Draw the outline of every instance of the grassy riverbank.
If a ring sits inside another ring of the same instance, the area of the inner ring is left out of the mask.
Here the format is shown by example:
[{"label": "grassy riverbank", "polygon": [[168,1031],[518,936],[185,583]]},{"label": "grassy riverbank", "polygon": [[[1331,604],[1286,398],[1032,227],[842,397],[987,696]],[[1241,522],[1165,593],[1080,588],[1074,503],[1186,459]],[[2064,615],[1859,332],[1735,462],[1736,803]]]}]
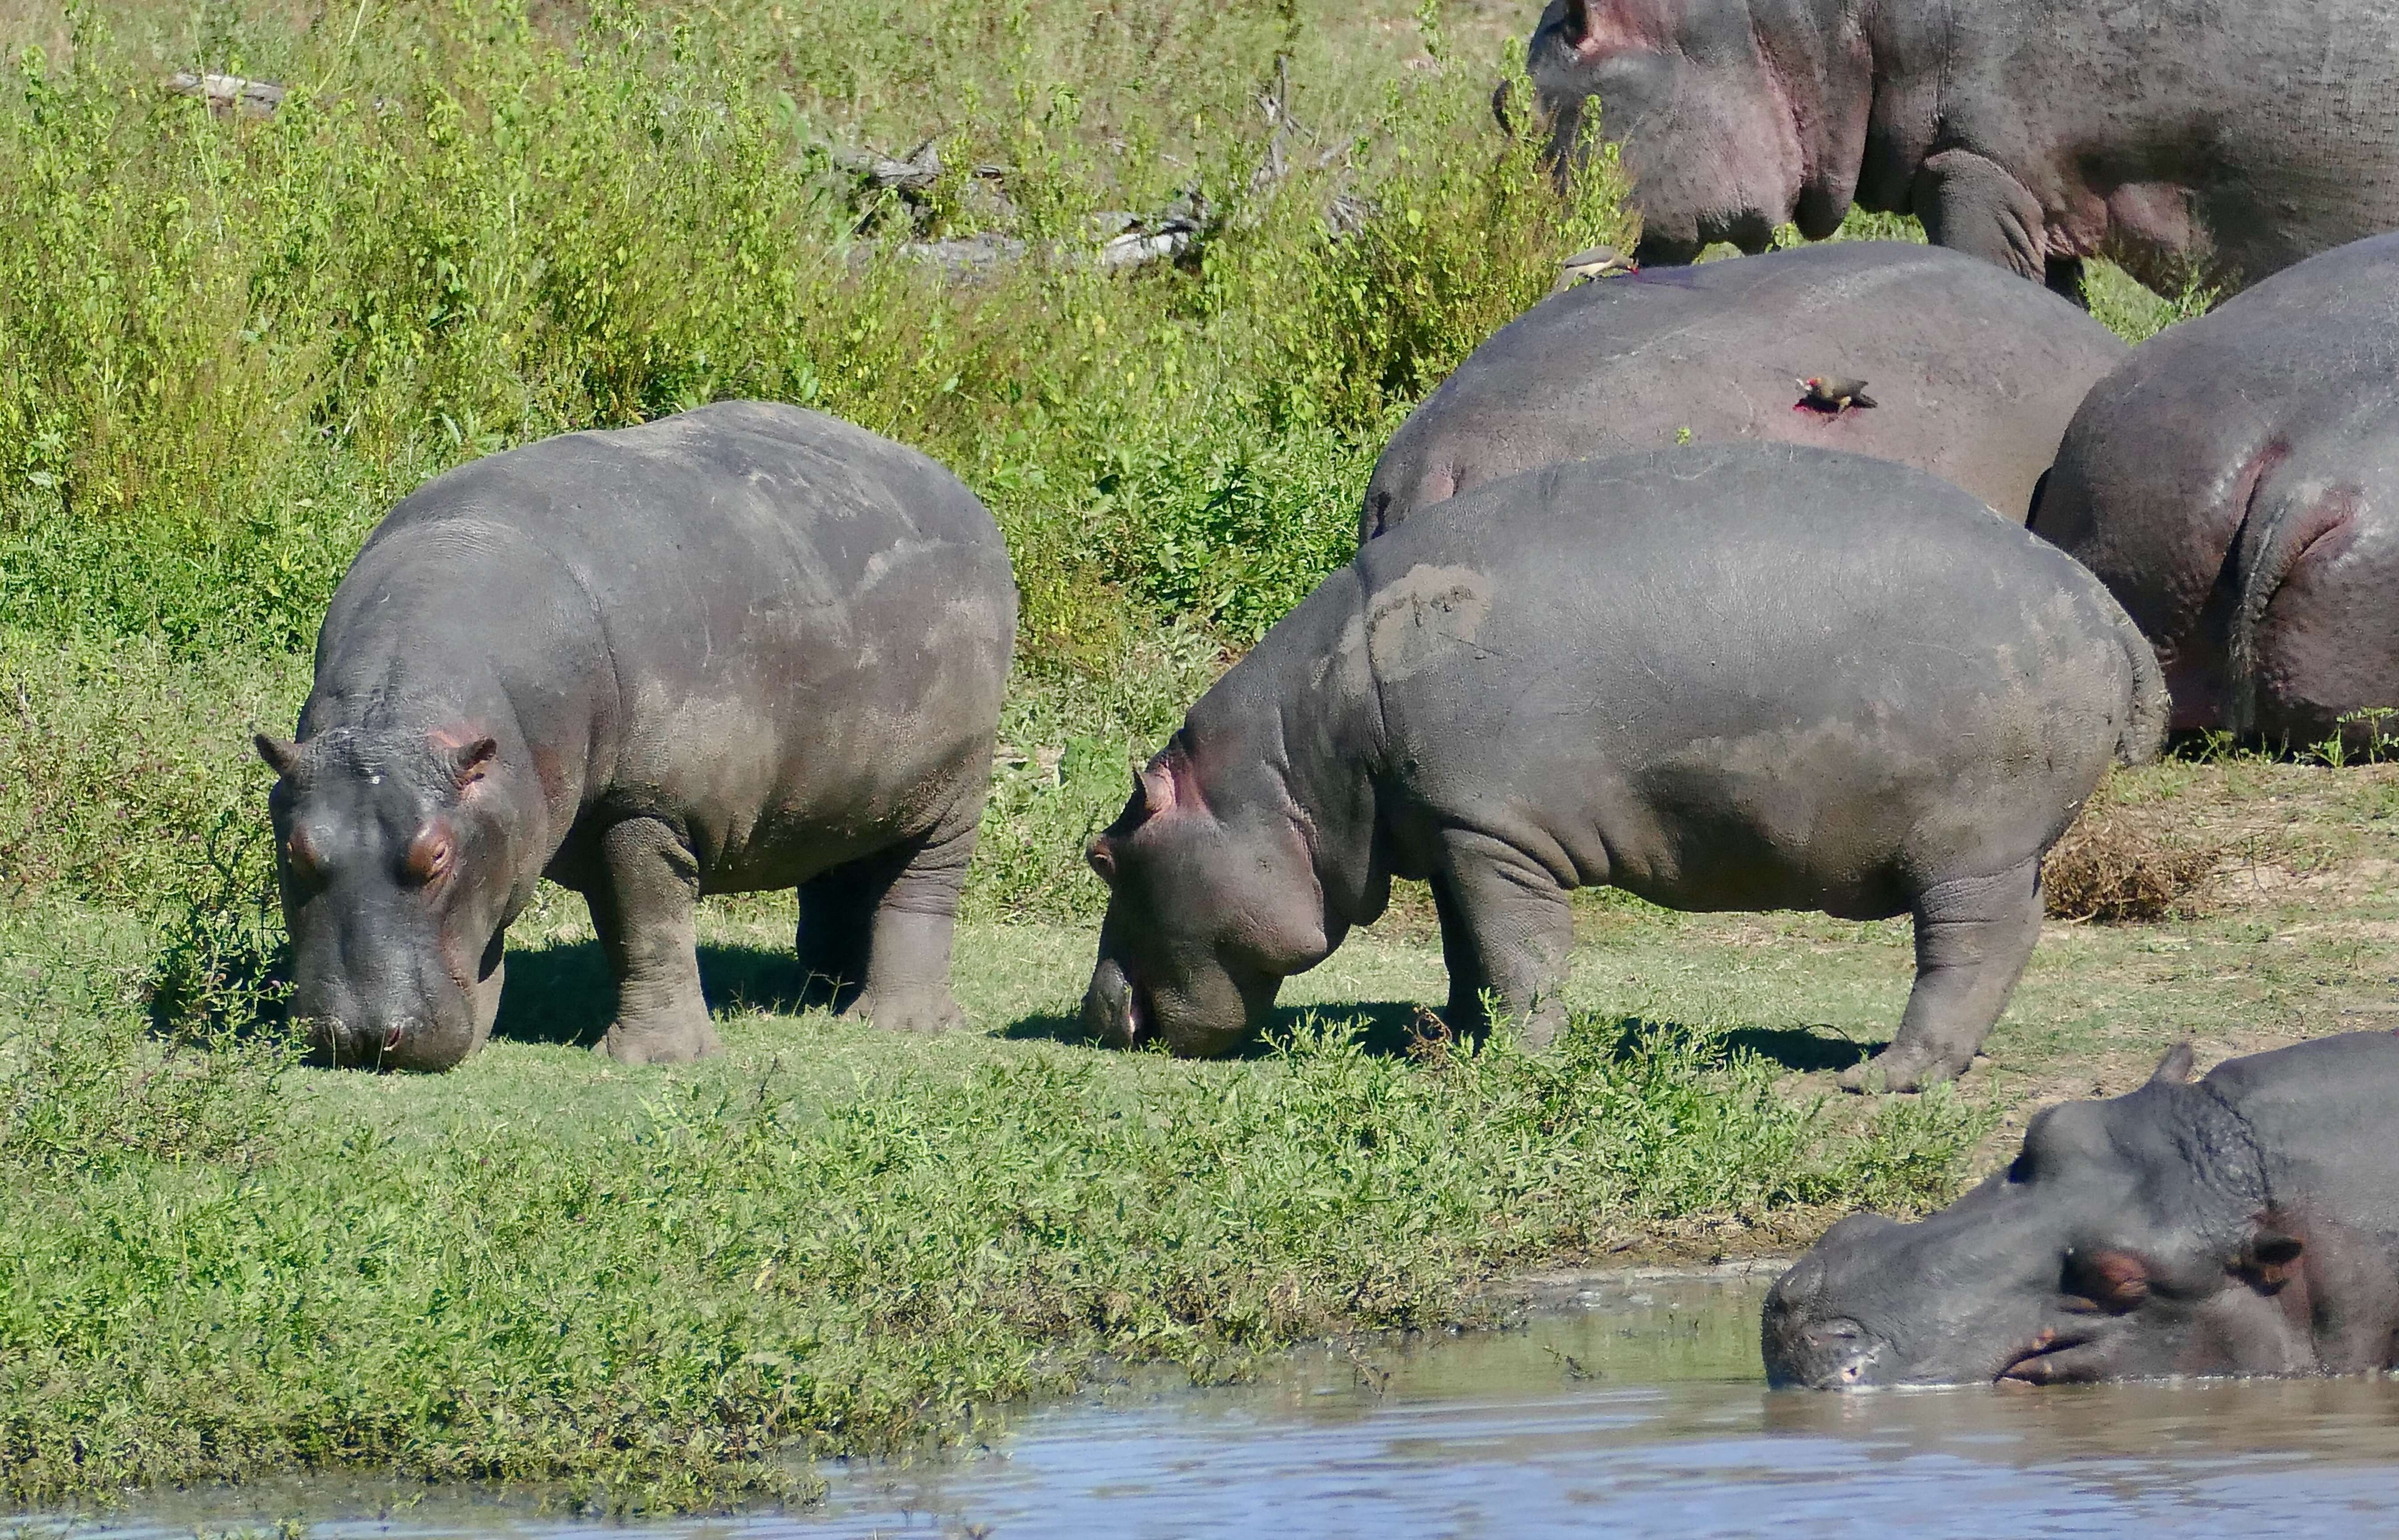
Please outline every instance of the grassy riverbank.
[{"label": "grassy riverbank", "polygon": [[[2109,1078],[2188,1025],[2228,1047],[2314,1029],[2376,994],[2369,942],[2392,924],[2376,878],[2336,896],[2352,930],[2305,931],[2262,871],[2308,874],[2311,835],[2251,829],[2249,874],[2266,907],[2146,927],[2060,929],[1963,1096],[1820,1101],[1823,1072],[1888,1031],[1906,985],[1904,931],[1795,917],[1694,920],[1591,898],[1568,1043],[1544,1058],[1418,1040],[1415,1002],[1441,995],[1421,893],[1294,990],[1275,1050],[1223,1066],[1097,1052],[1065,1039],[1100,895],[1075,851],[1122,796],[1125,751],[1154,743],[1211,677],[1348,551],[1358,490],[1389,427],[1469,349],[1547,289],[1559,254],[1632,228],[1606,176],[1564,199],[1486,110],[1522,7],[1474,3],[1017,5],[914,13],[861,3],[90,5],[0,4],[0,1487],[27,1499],[331,1463],[560,1481],[595,1505],[700,1503],[791,1486],[790,1456],[960,1429],[978,1405],[1073,1384],[1100,1355],[1161,1358],[1213,1374],[1297,1336],[1479,1317],[1484,1281],[1537,1263],[1787,1242],[1849,1206],[1940,1201],[2023,1103]],[[730,1053],[693,1071],[626,1073],[581,1052],[607,1007],[579,903],[559,895],[517,933],[500,1041],[454,1075],[406,1081],[298,1069],[257,1017],[257,971],[277,947],[251,730],[291,721],[325,597],[383,508],[427,475],[513,442],[747,393],[818,405],[923,447],[957,469],[999,516],[1026,600],[1002,765],[970,888],[958,984],[979,1033],[905,1043],[789,1010],[787,899],[711,905],[705,962]],[[2287,792],[2343,830],[2320,866],[2365,871],[2384,779],[2235,761],[2128,777],[2118,793],[2230,827]],[[1112,277],[1090,262],[1108,210],[1197,226],[1178,260]],[[219,118],[157,83],[178,68],[272,78],[291,89],[272,119]],[[943,169],[919,188],[876,188],[850,156],[931,142]],[[2103,273],[2094,309],[2135,337],[2182,312]],[[928,261],[925,243],[986,236],[1023,251],[968,281]]]},{"label": "grassy riverbank", "polygon": [[[594,947],[563,902],[513,960],[506,1040],[448,1077],[400,1080],[288,1069],[267,1043],[164,1054],[143,1041],[144,937],[126,922],[40,905],[0,919],[0,1026],[10,1062],[0,1108],[0,1463],[22,1497],[332,1462],[395,1466],[413,1476],[557,1479],[591,1503],[687,1504],[791,1484],[782,1458],[966,1427],[974,1406],[1074,1384],[1100,1353],[1226,1371],[1250,1351],[1331,1331],[1475,1319],[1474,1285],[1505,1268],[1684,1236],[1701,1247],[1839,1202],[1921,1203],[1944,1193],[1983,1115],[1955,1099],[1892,1100],[1874,1113],[1777,1094],[1775,1066],[1689,1024],[1589,1016],[1554,1056],[1431,1043],[1403,1049],[1411,1014],[1399,1005],[1293,1014],[1283,1047],[1250,1061],[1203,1066],[1061,1044],[1090,940],[1079,929],[974,925],[961,943],[960,992],[987,1036],[904,1041],[788,1009],[787,918],[763,904],[720,908],[705,952],[729,1053],[691,1072],[623,1072],[547,1038],[587,1036],[606,993]],[[1350,1002],[1426,971],[1422,950],[1366,944],[1315,987]]]}]

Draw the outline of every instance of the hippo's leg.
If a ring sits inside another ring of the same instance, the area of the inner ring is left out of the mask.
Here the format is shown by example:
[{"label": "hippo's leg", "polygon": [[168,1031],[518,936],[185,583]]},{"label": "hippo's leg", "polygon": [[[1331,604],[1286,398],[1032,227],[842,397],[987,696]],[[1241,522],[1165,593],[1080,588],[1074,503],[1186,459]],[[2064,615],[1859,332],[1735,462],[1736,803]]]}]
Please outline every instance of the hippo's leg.
[{"label": "hippo's leg", "polygon": [[2047,281],[2046,222],[2039,201],[2023,184],[1997,163],[1966,150],[1949,150],[1930,157],[1918,170],[1910,199],[1930,241],[2009,268],[2035,282]]},{"label": "hippo's leg", "polygon": [[[1442,868],[1434,885],[1443,930],[1444,958],[1451,970],[1451,1029],[1474,1032],[1485,1025],[1479,996],[1487,990],[1522,1026],[1526,1043],[1535,1047],[1548,1047],[1566,1022],[1560,993],[1572,940],[1572,918],[1565,890],[1550,871],[1506,843],[1471,831],[1447,831],[1443,836]],[[1470,968],[1460,970],[1459,959],[1471,959]]]},{"label": "hippo's leg", "polygon": [[1489,987],[1457,899],[1454,896],[1445,876],[1436,873],[1430,884],[1441,931],[1444,967],[1450,984],[1445,1020],[1455,1032],[1479,1032],[1484,1024],[1482,993]]},{"label": "hippo's leg", "polygon": [[631,818],[610,827],[600,841],[604,873],[589,895],[594,925],[618,986],[617,1019],[596,1047],[625,1063],[685,1062],[722,1051],[702,994],[696,952],[696,909],[699,888],[698,860],[675,831],[656,818]]},{"label": "hippo's leg", "polygon": [[963,1026],[965,1020],[950,987],[950,966],[956,906],[976,832],[972,813],[926,838],[842,868],[848,915],[840,923],[866,935],[861,987],[843,1011],[888,1031],[930,1033]]},{"label": "hippo's leg", "polygon": [[854,1001],[862,987],[869,959],[875,899],[890,874],[873,870],[884,858],[880,853],[864,863],[834,868],[801,885],[796,948],[803,976],[803,1003],[842,1010]]},{"label": "hippo's leg", "polygon": [[1921,894],[1915,906],[1917,975],[1896,1038],[1880,1055],[1842,1074],[1843,1088],[1862,1089],[1877,1075],[1888,1091],[1909,1091],[1961,1074],[2003,1008],[2038,940],[2042,914],[2037,858],[1999,875],[1942,882]]}]

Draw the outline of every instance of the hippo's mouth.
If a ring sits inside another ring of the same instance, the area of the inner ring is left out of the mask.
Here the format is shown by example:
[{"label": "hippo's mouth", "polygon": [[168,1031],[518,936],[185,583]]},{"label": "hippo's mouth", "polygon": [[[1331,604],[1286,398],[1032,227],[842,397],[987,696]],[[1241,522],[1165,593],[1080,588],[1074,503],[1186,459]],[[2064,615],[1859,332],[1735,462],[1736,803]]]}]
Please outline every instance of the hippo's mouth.
[{"label": "hippo's mouth", "polygon": [[2090,1345],[2095,1338],[2086,1333],[2059,1333],[2055,1329],[2043,1327],[2026,1346],[2005,1362],[1994,1376],[1994,1381],[2040,1385],[2078,1382],[2098,1377],[2085,1358],[2078,1358],[2076,1351]]}]

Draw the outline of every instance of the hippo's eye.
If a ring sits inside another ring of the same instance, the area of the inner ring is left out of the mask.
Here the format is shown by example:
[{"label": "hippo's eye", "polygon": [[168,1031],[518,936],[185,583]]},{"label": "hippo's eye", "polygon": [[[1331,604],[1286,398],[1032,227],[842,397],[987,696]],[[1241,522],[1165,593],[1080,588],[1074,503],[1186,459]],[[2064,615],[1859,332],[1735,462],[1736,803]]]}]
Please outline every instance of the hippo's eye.
[{"label": "hippo's eye", "polygon": [[317,851],[304,828],[294,828],[284,845],[284,854],[291,875],[305,880],[313,879],[319,875],[319,862]]},{"label": "hippo's eye", "polygon": [[2138,1257],[2127,1251],[2103,1248],[2067,1250],[2061,1269],[2060,1290],[2068,1308],[2120,1315],[2136,1309],[2148,1298],[2150,1287],[2147,1264]]}]

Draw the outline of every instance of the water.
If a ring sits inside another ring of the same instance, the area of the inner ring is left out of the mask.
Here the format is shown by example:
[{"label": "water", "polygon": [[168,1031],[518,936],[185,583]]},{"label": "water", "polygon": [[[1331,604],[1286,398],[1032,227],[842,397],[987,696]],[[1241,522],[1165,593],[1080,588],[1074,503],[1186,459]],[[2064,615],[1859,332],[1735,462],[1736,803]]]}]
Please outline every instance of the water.
[{"label": "water", "polygon": [[[311,1536],[671,1536],[678,1540],[859,1540],[885,1536],[1158,1540],[1261,1535],[1328,1540],[1541,1535],[1855,1535],[1887,1530],[1929,1536],[2187,1534],[2399,1535],[2399,1383],[2379,1379],[1823,1394],[1767,1391],[1758,1366],[1755,1322],[1765,1282],[1632,1277],[1589,1287],[1522,1330],[1300,1352],[1259,1383],[1200,1390],[1149,1376],[1014,1417],[981,1448],[908,1464],[830,1465],[827,1502],[805,1512],[626,1526],[542,1518],[489,1494],[448,1494],[382,1514],[319,1498]],[[296,1506],[251,1499],[73,1532],[131,1540],[290,1517]]]}]

